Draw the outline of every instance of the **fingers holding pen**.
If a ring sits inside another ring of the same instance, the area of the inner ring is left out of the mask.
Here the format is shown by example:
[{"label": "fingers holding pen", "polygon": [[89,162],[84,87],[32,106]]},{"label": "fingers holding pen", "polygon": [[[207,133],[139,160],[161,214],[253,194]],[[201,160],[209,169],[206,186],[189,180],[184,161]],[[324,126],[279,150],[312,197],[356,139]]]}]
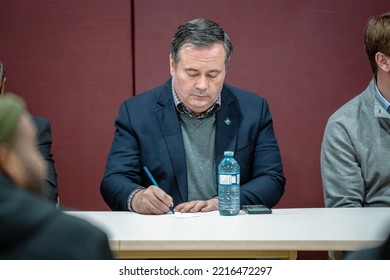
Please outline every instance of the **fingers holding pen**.
[{"label": "fingers holding pen", "polygon": [[[165,192],[165,191],[160,188],[153,185],[152,185],[148,188],[152,187],[152,190],[156,199],[157,200],[152,200],[157,202],[160,207],[159,206],[160,210],[162,206],[163,209],[161,210],[165,211],[162,213],[166,213],[169,211],[169,207],[171,207],[174,205],[173,200],[174,199]],[[162,201],[162,205],[161,203]]]},{"label": "fingers holding pen", "polygon": [[164,214],[168,212],[170,206],[173,206],[173,200],[171,196],[170,196],[161,189],[153,185],[152,185],[147,188],[136,193],[133,198],[132,203],[132,207],[134,211],[139,213],[146,214]]}]

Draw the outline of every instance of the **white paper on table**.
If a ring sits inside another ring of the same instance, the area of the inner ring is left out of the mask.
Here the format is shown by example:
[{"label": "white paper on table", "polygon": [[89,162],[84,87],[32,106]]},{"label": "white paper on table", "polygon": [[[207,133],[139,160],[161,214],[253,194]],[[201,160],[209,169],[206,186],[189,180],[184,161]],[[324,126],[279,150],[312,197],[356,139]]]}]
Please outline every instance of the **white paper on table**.
[{"label": "white paper on table", "polygon": [[201,214],[197,213],[186,213],[176,212],[173,214],[168,215],[169,217],[176,218],[188,218],[201,217]]}]

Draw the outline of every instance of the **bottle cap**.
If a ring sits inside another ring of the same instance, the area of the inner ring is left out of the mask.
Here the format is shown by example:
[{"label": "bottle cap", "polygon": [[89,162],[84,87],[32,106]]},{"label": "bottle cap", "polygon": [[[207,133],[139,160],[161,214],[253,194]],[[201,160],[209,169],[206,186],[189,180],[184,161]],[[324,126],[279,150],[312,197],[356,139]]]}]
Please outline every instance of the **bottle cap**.
[{"label": "bottle cap", "polygon": [[234,156],[234,152],[232,151],[225,151],[224,154],[224,156]]}]

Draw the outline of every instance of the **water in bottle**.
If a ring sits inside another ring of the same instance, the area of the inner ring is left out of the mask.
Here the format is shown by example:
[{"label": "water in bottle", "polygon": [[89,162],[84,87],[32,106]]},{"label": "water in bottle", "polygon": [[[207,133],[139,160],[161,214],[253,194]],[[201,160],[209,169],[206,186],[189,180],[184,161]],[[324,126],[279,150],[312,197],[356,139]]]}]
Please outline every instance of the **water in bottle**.
[{"label": "water in bottle", "polygon": [[234,157],[234,152],[230,151],[225,151],[223,160],[221,162],[218,167],[218,198],[219,202],[218,206],[220,215],[228,216],[237,215],[240,210],[240,168],[238,163]]}]

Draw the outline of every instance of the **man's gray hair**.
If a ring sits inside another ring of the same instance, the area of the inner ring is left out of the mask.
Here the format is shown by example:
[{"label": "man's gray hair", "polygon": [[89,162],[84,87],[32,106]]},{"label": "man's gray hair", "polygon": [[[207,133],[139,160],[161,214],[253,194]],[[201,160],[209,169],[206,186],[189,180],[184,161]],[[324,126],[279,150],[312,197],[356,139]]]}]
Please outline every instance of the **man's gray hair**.
[{"label": "man's gray hair", "polygon": [[211,46],[216,43],[223,43],[226,55],[225,60],[225,65],[227,65],[233,50],[233,47],[229,37],[219,25],[213,21],[208,19],[195,19],[190,21],[179,26],[171,42],[170,54],[176,66],[180,59],[180,55],[179,53],[180,49],[183,45],[188,43],[193,45],[196,47],[206,47]]}]

